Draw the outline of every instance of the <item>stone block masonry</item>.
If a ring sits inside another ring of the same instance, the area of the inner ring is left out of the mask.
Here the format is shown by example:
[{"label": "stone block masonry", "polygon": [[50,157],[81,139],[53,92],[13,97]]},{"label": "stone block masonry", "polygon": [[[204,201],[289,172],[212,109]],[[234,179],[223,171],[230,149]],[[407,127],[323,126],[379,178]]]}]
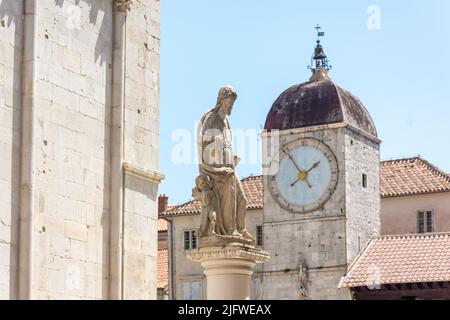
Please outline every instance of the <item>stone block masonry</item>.
[{"label": "stone block masonry", "polygon": [[[111,299],[110,287],[113,281],[123,283],[120,294],[114,298],[156,299],[156,247],[148,244],[157,242],[157,190],[160,179],[147,179],[140,177],[125,178],[122,182],[123,197],[134,199],[131,209],[127,200],[117,212],[123,217],[122,273],[111,277],[110,251],[115,230],[111,228],[111,215],[112,165],[113,136],[117,127],[112,125],[113,81],[121,81],[126,89],[123,96],[123,161],[158,176],[159,102],[159,30],[160,0],[123,1],[99,0],[27,0],[23,1],[0,0],[0,288],[0,300],[21,298],[19,287],[26,287],[28,280],[18,276],[18,264],[30,277],[30,298],[47,299]],[[24,3],[31,7],[35,4],[36,14],[39,20],[35,30],[26,30],[36,44],[35,67],[36,87],[30,94],[34,102],[34,113],[31,119],[33,139],[28,150],[34,151],[34,161],[30,162],[30,172],[21,172],[25,158],[21,158],[24,105],[24,80],[28,73],[22,69],[24,28],[23,23]],[[117,8],[115,3],[131,5],[125,13],[125,73],[122,79],[112,79],[117,72],[113,59],[113,46]],[[20,208],[20,178],[25,173],[33,177],[31,204],[29,209]],[[30,239],[30,257],[20,259],[19,239]],[[31,215],[31,231],[19,227],[19,211]],[[137,228],[135,224],[128,225],[137,215],[142,221]],[[120,167],[119,175],[127,175]]]}]

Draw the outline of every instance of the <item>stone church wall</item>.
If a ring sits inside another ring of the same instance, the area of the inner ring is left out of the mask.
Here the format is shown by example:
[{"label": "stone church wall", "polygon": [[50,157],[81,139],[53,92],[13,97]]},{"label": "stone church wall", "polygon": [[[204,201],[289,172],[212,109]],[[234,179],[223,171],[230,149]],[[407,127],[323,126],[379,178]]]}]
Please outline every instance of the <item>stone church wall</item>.
[{"label": "stone church wall", "polygon": [[[39,0],[37,6],[38,19],[36,36],[37,58],[36,66],[35,145],[34,177],[35,181],[34,210],[32,233],[32,297],[40,299],[103,299],[109,297],[110,221],[111,164],[112,140],[111,136],[113,63],[113,6],[111,0]],[[0,0],[0,168],[0,299],[17,298],[16,282],[20,170],[20,140],[22,32],[22,0]],[[158,171],[159,107],[159,0],[132,1],[126,24],[124,162],[151,172]],[[157,184],[141,177],[124,174],[123,280],[123,298],[156,299]]]},{"label": "stone church wall", "polygon": [[20,120],[21,98],[21,92],[20,88],[23,32],[22,17],[22,1],[6,0],[0,0],[0,299],[7,299],[17,294],[16,281],[11,281],[17,278],[17,260],[19,201],[20,173],[20,136],[21,124]]},{"label": "stone church wall", "polygon": [[[125,98],[124,156],[125,161],[141,168],[146,168],[154,172],[158,172],[159,150],[159,120],[160,30],[160,0],[146,0],[144,1],[134,1],[128,16],[127,35]],[[125,287],[124,297],[131,299],[156,299],[157,288],[155,279],[156,273],[157,240],[157,200],[158,196],[157,185],[131,176],[126,176],[124,200],[125,204],[124,257],[124,271],[125,283],[133,284]]]}]

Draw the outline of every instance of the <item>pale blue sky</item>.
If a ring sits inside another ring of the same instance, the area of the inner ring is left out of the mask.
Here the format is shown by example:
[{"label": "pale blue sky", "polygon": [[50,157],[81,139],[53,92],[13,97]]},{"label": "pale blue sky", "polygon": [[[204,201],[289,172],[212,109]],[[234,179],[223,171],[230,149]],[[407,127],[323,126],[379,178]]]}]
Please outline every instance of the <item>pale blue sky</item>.
[{"label": "pale blue sky", "polygon": [[[198,168],[194,165],[176,165],[171,159],[171,153],[177,142],[170,139],[174,131],[183,128],[194,133],[194,123],[215,103],[218,89],[225,84],[233,85],[239,94],[231,119],[232,127],[246,129],[263,127],[267,113],[275,99],[288,87],[308,80],[311,72],[307,69],[315,43],[315,24],[321,24],[326,35],[322,43],[333,67],[330,74],[335,83],[356,95],[365,105],[373,117],[382,142],[381,149],[382,160],[420,155],[444,170],[450,173],[450,63],[450,0],[376,0],[316,1],[282,0],[162,0],[160,170],[168,177],[160,186],[160,192],[169,195],[171,205],[189,200]],[[381,10],[381,30],[370,30],[367,26],[368,15],[367,8],[376,4]],[[240,177],[261,173],[260,164],[238,166]]]}]

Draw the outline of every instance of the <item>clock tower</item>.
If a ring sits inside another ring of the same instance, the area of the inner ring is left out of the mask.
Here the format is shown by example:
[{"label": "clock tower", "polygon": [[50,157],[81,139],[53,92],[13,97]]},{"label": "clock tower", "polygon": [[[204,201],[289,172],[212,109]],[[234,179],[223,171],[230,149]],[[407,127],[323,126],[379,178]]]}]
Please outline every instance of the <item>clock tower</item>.
[{"label": "clock tower", "polygon": [[[345,289],[339,289],[339,282],[346,272],[348,267],[372,236],[379,233],[380,223],[379,162],[379,148],[380,144],[374,124],[367,110],[357,98],[331,81],[328,75],[330,67],[319,38],[324,34],[318,31],[318,38],[311,64],[312,76],[308,82],[292,86],[280,95],[267,115],[263,140],[266,145],[277,146],[267,160],[264,169],[264,249],[270,253],[271,259],[264,266],[263,275],[264,299],[351,299],[350,292]],[[376,277],[376,266],[372,266]]]}]

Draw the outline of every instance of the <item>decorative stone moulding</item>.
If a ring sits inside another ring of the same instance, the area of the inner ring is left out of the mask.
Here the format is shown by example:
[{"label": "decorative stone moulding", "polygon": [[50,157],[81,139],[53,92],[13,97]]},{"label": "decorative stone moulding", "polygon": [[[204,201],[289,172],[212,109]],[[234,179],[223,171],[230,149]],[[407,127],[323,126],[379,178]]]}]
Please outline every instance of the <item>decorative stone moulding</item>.
[{"label": "decorative stone moulding", "polygon": [[113,1],[114,11],[119,12],[125,12],[125,13],[129,11],[132,3],[132,0],[111,0]]},{"label": "decorative stone moulding", "polygon": [[146,181],[152,182],[158,184],[163,180],[165,179],[165,176],[159,173],[155,172],[142,168],[136,166],[132,164],[126,162],[124,163],[123,164],[123,169],[125,174],[131,175]]},{"label": "decorative stone moulding", "polygon": [[252,247],[241,245],[236,244],[232,244],[224,247],[205,247],[193,250],[187,252],[187,256],[190,260],[198,262],[204,262],[211,259],[218,259],[235,258],[250,259],[255,261],[255,263],[262,263],[266,262],[269,258],[269,254],[263,250]]}]

